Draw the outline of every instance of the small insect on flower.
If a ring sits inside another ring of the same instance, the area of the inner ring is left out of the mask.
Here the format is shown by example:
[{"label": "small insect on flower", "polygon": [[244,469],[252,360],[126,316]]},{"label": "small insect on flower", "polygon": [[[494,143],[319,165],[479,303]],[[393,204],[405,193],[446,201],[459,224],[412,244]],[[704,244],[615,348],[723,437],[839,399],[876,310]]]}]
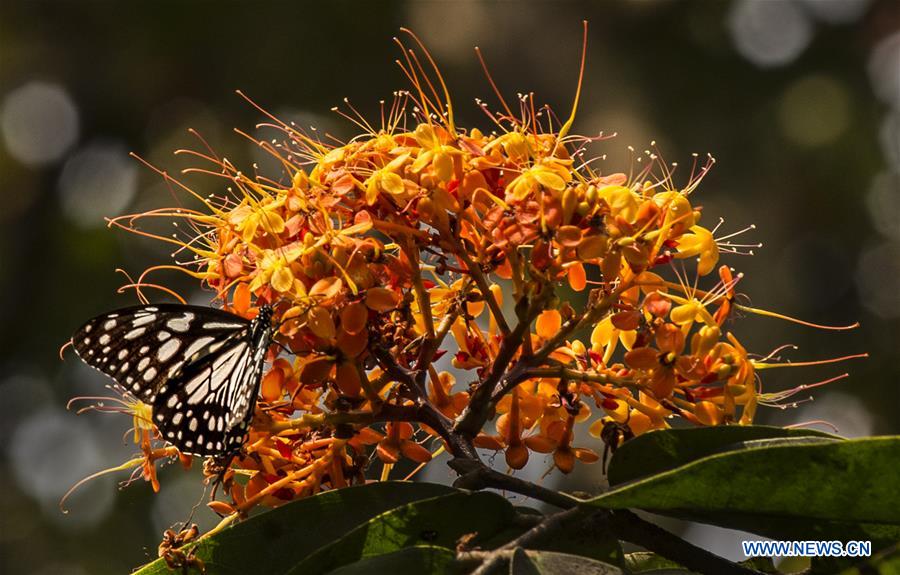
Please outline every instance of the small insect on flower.
[{"label": "small insect on flower", "polygon": [[152,407],[152,421],[164,439],[186,454],[224,458],[240,450],[247,436],[257,397],[266,353],[273,339],[272,307],[262,306],[253,320],[212,308],[175,304],[157,304],[122,309],[95,317],[83,325],[73,336],[74,349],[83,361],[112,378],[126,391]]}]

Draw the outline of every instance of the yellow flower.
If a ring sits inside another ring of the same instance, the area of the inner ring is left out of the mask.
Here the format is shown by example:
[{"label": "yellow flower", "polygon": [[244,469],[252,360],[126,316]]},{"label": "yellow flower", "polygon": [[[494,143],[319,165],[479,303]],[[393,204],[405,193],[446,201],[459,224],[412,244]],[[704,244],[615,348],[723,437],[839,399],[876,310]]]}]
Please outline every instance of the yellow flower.
[{"label": "yellow flower", "polygon": [[719,248],[711,232],[703,227],[695,225],[690,228],[691,233],[685,234],[678,238],[678,250],[674,257],[681,259],[697,256],[699,256],[698,273],[702,276],[709,274],[715,267],[719,258]]},{"label": "yellow flower", "polygon": [[284,201],[283,197],[276,200],[267,201],[256,206],[245,203],[235,209],[230,213],[229,220],[240,234],[244,242],[251,242],[260,230],[264,234],[281,234],[285,228],[284,220],[278,211],[282,208]]},{"label": "yellow flower", "polygon": [[572,178],[571,170],[565,161],[554,158],[549,158],[525,170],[510,183],[506,189],[507,200],[511,199],[522,200],[529,196],[541,187],[552,192],[561,193]]}]

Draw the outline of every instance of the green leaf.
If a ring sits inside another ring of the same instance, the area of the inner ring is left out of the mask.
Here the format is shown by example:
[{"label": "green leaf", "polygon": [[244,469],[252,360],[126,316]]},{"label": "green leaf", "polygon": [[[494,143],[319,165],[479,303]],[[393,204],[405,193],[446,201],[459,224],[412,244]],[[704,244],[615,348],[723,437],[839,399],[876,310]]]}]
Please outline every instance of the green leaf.
[{"label": "green leaf", "polygon": [[836,436],[813,430],[801,429],[789,429],[765,426],[722,426],[697,428],[660,430],[646,433],[624,443],[611,458],[608,470],[608,478],[610,485],[618,485],[632,480],[666,471],[720,451],[739,448],[744,442],[766,439],[781,438],[793,439],[807,437],[818,437],[834,439],[841,439]]},{"label": "green leaf", "polygon": [[509,501],[499,495],[488,492],[458,492],[408,504],[382,513],[351,531],[345,536],[318,550],[296,565],[289,573],[293,575],[312,575],[325,573],[352,562],[376,555],[390,553],[409,546],[427,544],[454,549],[459,538],[469,534],[477,534],[471,543],[477,545],[501,531],[512,522],[515,512]]},{"label": "green leaf", "polygon": [[[283,574],[317,549],[343,536],[350,530],[383,512],[414,501],[458,492],[452,488],[433,484],[400,482],[380,482],[361,486],[356,486],[330,491],[294,502],[250,518],[211,537],[202,540],[196,547],[196,556],[206,564],[208,574]],[[170,571],[162,560],[157,560],[139,570],[135,575],[171,575]]]},{"label": "green leaf", "polygon": [[626,554],[624,560],[624,564],[629,573],[657,572],[662,571],[690,573],[679,564],[654,553],[648,552],[635,552]]},{"label": "green leaf", "polygon": [[463,573],[463,567],[456,563],[454,552],[444,547],[426,546],[412,546],[390,553],[369,557],[334,570],[328,575],[367,575],[385,573],[392,575],[457,575]]},{"label": "green leaf", "polygon": [[533,547],[537,550],[578,555],[615,565],[622,565],[624,560],[624,553],[617,536],[602,522],[588,524],[582,523],[577,530],[563,530],[546,537]]},{"label": "green leaf", "polygon": [[509,575],[569,575],[573,574],[584,575],[624,575],[624,571],[617,567],[606,563],[575,555],[545,551],[528,551],[517,549],[510,562]]},{"label": "green leaf", "polygon": [[[603,523],[582,523],[577,530],[567,530],[557,531],[543,537],[529,548],[536,550],[568,553],[590,558],[616,565],[622,565],[624,554],[617,536]],[[494,549],[502,546],[517,538],[537,524],[532,522],[514,521],[480,546],[485,549]],[[515,506],[520,519],[530,517],[541,520],[544,516],[538,511],[527,507]]]},{"label": "green leaf", "polygon": [[900,437],[893,436],[818,443],[785,444],[776,439],[748,442],[752,447],[710,455],[677,468],[629,483],[591,500],[590,504],[610,509],[633,508],[749,531],[780,539],[870,539],[876,548],[900,538],[900,475],[896,472],[900,454]]}]

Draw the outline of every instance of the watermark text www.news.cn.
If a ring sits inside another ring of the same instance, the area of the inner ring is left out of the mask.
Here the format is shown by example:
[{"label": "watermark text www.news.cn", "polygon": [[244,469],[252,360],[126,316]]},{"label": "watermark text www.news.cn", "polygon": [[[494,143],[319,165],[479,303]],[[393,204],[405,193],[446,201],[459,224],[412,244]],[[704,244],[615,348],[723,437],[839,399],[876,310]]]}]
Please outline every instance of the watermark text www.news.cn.
[{"label": "watermark text www.news.cn", "polygon": [[817,540],[805,541],[772,541],[748,540],[742,542],[742,549],[745,556],[750,557],[766,556],[771,557],[866,557],[871,556],[871,541],[850,541],[846,542]]}]

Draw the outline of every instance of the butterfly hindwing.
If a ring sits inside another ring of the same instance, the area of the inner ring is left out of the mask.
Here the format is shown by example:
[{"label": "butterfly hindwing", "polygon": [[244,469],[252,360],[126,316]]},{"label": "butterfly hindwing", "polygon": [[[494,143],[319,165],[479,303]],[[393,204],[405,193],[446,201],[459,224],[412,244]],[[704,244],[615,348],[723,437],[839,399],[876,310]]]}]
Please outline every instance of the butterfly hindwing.
[{"label": "butterfly hindwing", "polygon": [[262,361],[255,362],[250,337],[235,337],[212,345],[212,350],[189,362],[171,379],[160,387],[153,406],[154,420],[164,439],[178,445],[184,452],[199,455],[229,453],[237,450],[242,443],[251,419],[262,368]]}]

